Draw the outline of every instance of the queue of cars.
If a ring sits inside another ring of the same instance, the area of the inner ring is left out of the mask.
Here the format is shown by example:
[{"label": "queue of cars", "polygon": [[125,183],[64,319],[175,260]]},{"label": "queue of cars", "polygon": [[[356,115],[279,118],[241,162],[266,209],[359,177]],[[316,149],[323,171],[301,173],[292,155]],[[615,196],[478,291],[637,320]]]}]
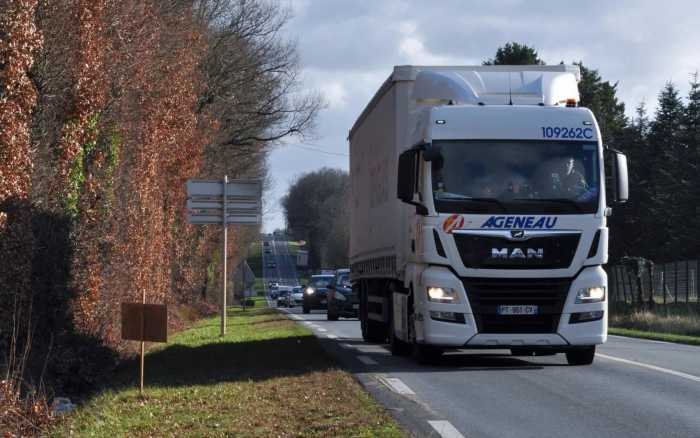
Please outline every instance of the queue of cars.
[{"label": "queue of cars", "polygon": [[303,313],[307,314],[314,310],[327,310],[327,319],[333,321],[337,320],[341,317],[357,317],[359,308],[358,296],[353,290],[349,277],[350,269],[339,269],[334,271],[324,271],[320,274],[312,275],[309,280],[308,284],[300,286],[284,286],[274,282],[268,282],[268,289],[270,298],[276,301],[277,307],[288,307],[301,306]]}]

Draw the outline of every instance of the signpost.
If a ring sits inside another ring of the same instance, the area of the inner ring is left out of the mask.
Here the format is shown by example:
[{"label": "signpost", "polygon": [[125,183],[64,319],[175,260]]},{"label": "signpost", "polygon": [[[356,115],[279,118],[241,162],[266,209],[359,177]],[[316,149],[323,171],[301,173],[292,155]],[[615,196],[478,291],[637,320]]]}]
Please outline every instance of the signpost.
[{"label": "signpost", "polygon": [[261,223],[261,205],[262,185],[260,180],[237,180],[229,181],[226,175],[222,180],[203,180],[191,179],[187,181],[187,219],[189,224],[221,224],[223,229],[223,281],[221,303],[221,320],[220,335],[224,336],[226,332],[227,269],[227,224],[242,224],[255,225]]},{"label": "signpost", "polygon": [[162,304],[145,304],[145,291],[142,297],[142,303],[121,303],[122,330],[122,339],[140,341],[140,394],[143,395],[144,383],[145,342],[167,342],[167,306]]}]

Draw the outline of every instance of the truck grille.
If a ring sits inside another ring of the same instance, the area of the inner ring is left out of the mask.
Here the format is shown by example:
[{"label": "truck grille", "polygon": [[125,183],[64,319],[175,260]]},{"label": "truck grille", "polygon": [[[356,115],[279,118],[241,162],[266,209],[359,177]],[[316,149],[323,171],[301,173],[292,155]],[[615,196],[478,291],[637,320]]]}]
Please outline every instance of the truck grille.
[{"label": "truck grille", "polygon": [[[557,329],[563,308],[572,280],[567,278],[543,279],[511,279],[489,278],[462,278],[463,283],[473,312],[479,333],[555,333]],[[537,305],[539,310],[538,315],[508,316],[498,315],[498,309],[499,305]]]},{"label": "truck grille", "polygon": [[[568,268],[571,264],[580,240],[580,235],[575,235],[544,237],[536,237],[523,241],[511,241],[497,236],[484,236],[454,233],[454,238],[463,263],[468,268],[495,269],[553,269]],[[507,257],[501,258],[493,258],[493,249],[506,252]],[[532,250],[536,253],[541,250],[541,258],[528,255],[528,250]],[[512,257],[514,250],[526,256],[522,258]]]}]

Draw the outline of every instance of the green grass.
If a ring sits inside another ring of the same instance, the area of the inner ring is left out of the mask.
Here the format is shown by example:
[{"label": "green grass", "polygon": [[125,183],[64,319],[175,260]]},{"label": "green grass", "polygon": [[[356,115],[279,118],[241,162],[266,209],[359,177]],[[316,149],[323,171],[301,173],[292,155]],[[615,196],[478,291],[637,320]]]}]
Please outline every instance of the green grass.
[{"label": "green grass", "polygon": [[299,436],[398,437],[404,435],[395,422],[357,383],[349,374],[339,369],[306,328],[286,318],[276,311],[259,306],[245,311],[229,308],[228,335],[219,338],[219,318],[201,320],[192,328],[172,336],[168,345],[155,345],[146,356],[146,382],[145,397],[141,399],[136,388],[138,368],[135,361],[126,365],[115,375],[111,386],[84,403],[64,418],[53,432],[52,436],[87,436],[106,437],[129,436],[233,436],[240,437]]},{"label": "green grass", "polygon": [[632,337],[671,342],[695,345],[700,345],[700,337],[694,336],[681,335],[669,333],[645,331],[636,329],[609,327],[609,333],[615,335]]},{"label": "green grass", "polygon": [[625,311],[612,312],[609,319],[610,330],[611,334],[690,344],[700,345],[700,317],[695,313],[689,312],[687,306],[683,313],[669,312],[668,309],[642,310],[629,309]]}]

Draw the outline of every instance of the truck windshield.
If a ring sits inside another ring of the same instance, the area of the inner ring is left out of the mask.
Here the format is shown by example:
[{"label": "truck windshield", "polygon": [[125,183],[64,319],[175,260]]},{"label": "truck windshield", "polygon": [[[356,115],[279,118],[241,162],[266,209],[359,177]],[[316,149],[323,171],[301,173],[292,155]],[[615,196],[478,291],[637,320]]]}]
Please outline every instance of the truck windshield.
[{"label": "truck windshield", "polygon": [[600,188],[597,144],[592,142],[536,141],[435,141],[432,146],[439,149],[442,157],[432,161],[432,179],[435,207],[439,213],[515,213],[570,214],[593,213],[597,210]]}]

